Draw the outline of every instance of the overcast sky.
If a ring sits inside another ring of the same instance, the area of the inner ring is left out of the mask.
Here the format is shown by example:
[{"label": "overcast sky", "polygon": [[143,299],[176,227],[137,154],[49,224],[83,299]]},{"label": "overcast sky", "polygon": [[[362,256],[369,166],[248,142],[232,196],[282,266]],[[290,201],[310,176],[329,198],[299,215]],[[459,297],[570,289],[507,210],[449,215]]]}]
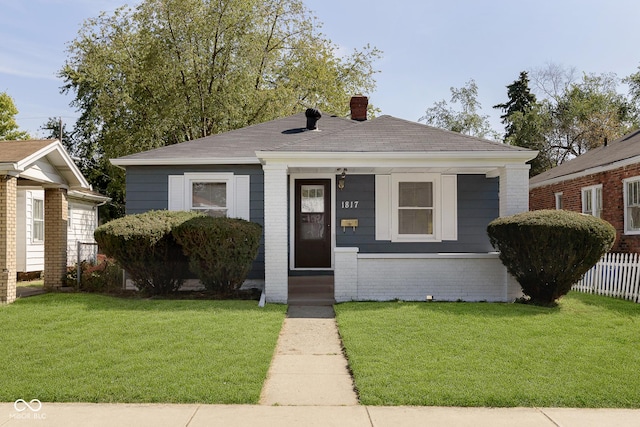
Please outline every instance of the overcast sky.
[{"label": "overcast sky", "polygon": [[[640,3],[636,0],[540,0],[534,1],[478,0],[303,0],[323,24],[322,32],[345,52],[369,44],[383,50],[383,58],[376,63],[377,90],[369,95],[371,102],[384,113],[416,122],[435,101],[450,98],[450,87],[461,87],[472,78],[477,82],[483,114],[490,115],[493,127],[500,132],[504,131],[498,119],[500,112],[490,107],[506,101],[506,86],[517,79],[520,71],[544,67],[548,62],[576,68],[579,73],[616,73],[620,78],[636,72],[640,63],[640,34],[637,23],[640,12]],[[34,136],[44,135],[37,129],[51,117],[60,117],[71,125],[79,114],[69,106],[72,96],[60,94],[61,80],[55,76],[65,61],[66,43],[74,39],[82,22],[102,11],[112,11],[127,2],[119,0],[0,0],[0,92],[5,91],[12,97],[19,111],[18,124]]]}]

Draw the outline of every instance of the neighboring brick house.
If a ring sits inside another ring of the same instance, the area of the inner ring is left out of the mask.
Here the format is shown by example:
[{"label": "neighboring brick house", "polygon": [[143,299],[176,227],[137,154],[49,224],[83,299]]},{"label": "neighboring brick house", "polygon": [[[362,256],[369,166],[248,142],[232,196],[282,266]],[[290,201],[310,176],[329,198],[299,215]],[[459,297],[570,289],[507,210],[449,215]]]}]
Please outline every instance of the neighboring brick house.
[{"label": "neighboring brick house", "polygon": [[530,210],[549,209],[565,209],[595,215],[609,222],[616,228],[617,236],[612,252],[640,252],[640,129],[597,148],[530,179]]},{"label": "neighboring brick house", "polygon": [[509,301],[520,295],[520,287],[507,273],[486,235],[486,225],[495,218],[528,210],[528,161],[536,156],[536,152],[387,116],[366,120],[367,97],[357,96],[351,99],[351,119],[324,115],[315,127],[319,113],[314,110],[216,135],[110,160],[126,170],[126,208],[128,215],[158,209],[203,211],[209,214],[243,218],[263,224],[264,242],[248,278],[265,282],[266,301],[288,303],[288,276],[325,274],[334,276],[334,300],[424,300],[428,294],[439,300],[476,300]]},{"label": "neighboring brick house", "polygon": [[68,259],[70,254],[75,254],[76,241],[92,241],[93,231],[97,225],[97,205],[110,199],[92,191],[90,186],[62,145],[59,140],[31,140],[27,141],[0,141],[0,304],[13,302],[16,297],[16,280],[18,272],[44,271],[44,287],[53,288],[62,286],[67,266],[74,263],[75,258]]}]

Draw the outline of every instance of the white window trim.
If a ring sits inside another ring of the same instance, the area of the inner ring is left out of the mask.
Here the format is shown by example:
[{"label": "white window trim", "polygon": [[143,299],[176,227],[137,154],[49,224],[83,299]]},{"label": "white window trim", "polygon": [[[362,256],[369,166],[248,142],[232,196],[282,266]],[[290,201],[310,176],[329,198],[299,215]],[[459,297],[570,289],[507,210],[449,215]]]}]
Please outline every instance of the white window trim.
[{"label": "white window trim", "polygon": [[[438,214],[435,218],[439,218],[437,230],[441,232],[438,241],[433,238],[427,239],[411,240],[421,242],[454,241],[458,240],[457,199],[457,174],[419,174],[398,173],[396,174],[384,174],[376,175],[375,186],[375,239],[379,241],[402,242],[408,240],[402,239],[398,240],[392,236],[393,232],[392,218],[394,210],[392,206],[392,190],[394,186],[392,182],[392,175],[399,175],[395,178],[412,175],[416,175],[420,178],[430,180],[428,177],[438,176],[440,180],[440,198],[435,201],[435,207]],[[395,213],[397,222],[397,209]]]},{"label": "white window trim", "polygon": [[222,183],[226,184],[226,216],[230,218],[236,218],[235,205],[235,197],[233,173],[184,173],[184,184],[185,206],[186,210],[200,211],[197,209],[193,209],[193,202],[192,198],[193,194],[192,189],[193,182],[218,183]]},{"label": "white window trim", "polygon": [[[597,217],[602,218],[603,202],[603,198],[600,199],[600,215],[596,215],[597,202],[598,200],[597,195],[597,191],[599,188],[601,197],[603,197],[602,190],[602,184],[597,184],[599,185],[595,185],[581,188],[581,212],[587,214]],[[585,212],[585,205],[586,199],[584,194],[588,192],[592,193],[591,194],[592,202],[591,212]]]},{"label": "white window trim", "polygon": [[[32,206],[31,211],[31,218],[32,224],[31,237],[32,243],[36,244],[40,244],[44,243],[44,205],[44,201],[45,200],[33,197],[31,202]],[[36,214],[35,216],[36,211],[35,209],[36,201],[42,202],[42,219],[36,219]],[[42,239],[37,239],[35,231],[36,227],[35,226],[36,220],[42,224],[42,232],[43,234]]]},{"label": "white window trim", "polygon": [[624,235],[640,235],[640,230],[629,230],[629,221],[627,213],[628,203],[628,197],[627,186],[629,183],[636,182],[640,181],[640,176],[629,178],[622,180],[623,186],[623,206],[624,228]]},{"label": "white window trim", "polygon": [[558,192],[554,194],[555,198],[555,209],[558,210],[562,210],[563,208],[563,192]]},{"label": "white window trim", "polygon": [[391,232],[391,182],[390,175],[375,175],[375,239],[379,241],[392,241]]},{"label": "white window trim", "polygon": [[217,182],[226,184],[226,189],[227,217],[232,218],[240,218],[250,221],[250,175],[235,175],[229,172],[204,172],[196,173],[188,172],[181,175],[168,175],[168,204],[167,209],[172,211],[183,210],[187,211],[192,210],[192,182]]},{"label": "white window trim", "polygon": [[[391,175],[391,242],[440,242],[442,233],[442,218],[441,211],[442,207],[441,198],[441,175],[434,173],[399,173]],[[399,184],[402,182],[433,182],[433,234],[418,234],[408,235],[399,233],[399,217],[398,213],[399,207]]]}]

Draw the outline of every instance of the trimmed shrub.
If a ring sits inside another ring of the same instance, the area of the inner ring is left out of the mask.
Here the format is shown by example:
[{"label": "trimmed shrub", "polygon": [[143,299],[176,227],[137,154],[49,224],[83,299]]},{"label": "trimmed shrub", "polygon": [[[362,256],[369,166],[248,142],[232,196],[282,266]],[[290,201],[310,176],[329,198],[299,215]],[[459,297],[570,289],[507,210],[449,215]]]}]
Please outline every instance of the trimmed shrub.
[{"label": "trimmed shrub", "polygon": [[77,267],[69,268],[67,275],[67,285],[84,292],[109,293],[118,292],[122,290],[123,273],[122,267],[113,260],[99,254],[98,257],[99,262],[95,264],[83,260],[80,265],[81,269],[81,279],[79,288],[78,289],[77,276],[78,271]]},{"label": "trimmed shrub", "polygon": [[500,252],[500,259],[507,269],[519,282],[525,295],[529,297],[532,303],[540,305],[551,305],[559,298],[569,292],[571,288],[613,245],[616,234],[614,227],[604,220],[588,215],[562,210],[538,210],[500,218],[493,221],[488,225],[487,230],[492,246]]},{"label": "trimmed shrub", "polygon": [[171,232],[172,228],[201,214],[191,212],[151,211],[141,214],[131,215],[111,221],[97,228],[94,233],[95,238],[104,254],[114,259],[128,272],[137,288],[142,291],[152,295],[162,295],[177,291],[183,283],[188,274],[188,259],[183,253],[182,248],[176,242]]},{"label": "trimmed shrub", "polygon": [[184,252],[189,258],[189,265],[193,273],[197,274],[200,280],[207,290],[214,291],[224,295],[231,295],[242,285],[258,252],[262,231],[262,227],[258,224],[239,219],[226,218],[198,217],[184,222],[174,228],[173,234],[177,242],[181,244]]}]

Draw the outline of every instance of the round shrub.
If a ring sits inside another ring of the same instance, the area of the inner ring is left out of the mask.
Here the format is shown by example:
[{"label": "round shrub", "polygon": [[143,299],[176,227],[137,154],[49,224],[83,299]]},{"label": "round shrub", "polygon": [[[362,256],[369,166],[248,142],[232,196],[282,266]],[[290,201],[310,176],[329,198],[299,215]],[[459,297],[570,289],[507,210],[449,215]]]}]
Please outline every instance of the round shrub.
[{"label": "round shrub", "polygon": [[172,228],[201,214],[190,212],[158,211],[150,211],[145,213],[126,216],[109,222],[97,228],[94,233],[95,238],[103,253],[113,258],[128,272],[137,288],[151,295],[162,295],[177,291],[183,283],[188,274],[188,261],[181,248],[176,242],[171,232]]},{"label": "round shrub", "polygon": [[200,280],[207,290],[214,291],[224,295],[231,295],[242,285],[258,253],[262,231],[262,227],[258,224],[239,219],[226,218],[198,217],[184,222],[174,228],[173,234],[182,247],[184,252],[189,258],[189,265],[193,273],[197,274]]},{"label": "round shrub", "polygon": [[507,269],[519,282],[525,295],[529,297],[532,303],[542,305],[551,305],[556,300],[567,293],[571,288],[613,245],[616,234],[614,227],[604,220],[588,215],[562,210],[537,210],[496,219],[489,224],[487,230],[492,246],[500,252],[500,259]]}]

